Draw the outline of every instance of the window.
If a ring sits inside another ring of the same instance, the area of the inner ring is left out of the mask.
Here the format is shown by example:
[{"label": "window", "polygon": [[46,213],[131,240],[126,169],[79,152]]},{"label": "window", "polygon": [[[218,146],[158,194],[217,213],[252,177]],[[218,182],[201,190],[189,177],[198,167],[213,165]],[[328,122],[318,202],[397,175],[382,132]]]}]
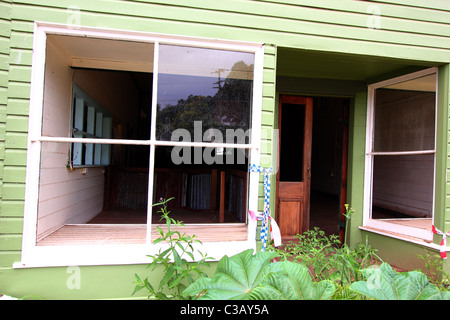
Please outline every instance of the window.
[{"label": "window", "polygon": [[[79,138],[83,137],[100,139],[101,138],[111,138],[111,133],[112,119],[109,113],[86,93],[75,85],[73,85],[73,91],[72,95],[73,99],[72,110],[72,130],[71,128],[72,137]],[[73,143],[71,146],[68,167],[79,166],[110,165],[110,150],[109,145],[98,145],[79,143]]]},{"label": "window", "polygon": [[434,209],[434,200],[436,113],[436,103],[437,73],[436,69],[429,69],[369,86],[369,97],[367,146],[366,163],[368,170],[366,177],[365,194],[365,226],[427,240],[432,240],[431,228]]},{"label": "window", "polygon": [[262,90],[262,45],[158,36],[90,29],[68,29],[38,23],[35,35],[29,140],[22,263],[28,265],[48,265],[126,263],[142,263],[147,261],[147,256],[160,248],[152,244],[152,234],[159,223],[158,209],[151,206],[162,198],[175,198],[168,203],[173,217],[184,222],[188,232],[202,240],[206,251],[219,259],[224,254],[232,254],[255,246],[255,226],[247,218],[248,207],[257,207],[259,177],[247,174],[249,162],[259,162],[259,139]]}]

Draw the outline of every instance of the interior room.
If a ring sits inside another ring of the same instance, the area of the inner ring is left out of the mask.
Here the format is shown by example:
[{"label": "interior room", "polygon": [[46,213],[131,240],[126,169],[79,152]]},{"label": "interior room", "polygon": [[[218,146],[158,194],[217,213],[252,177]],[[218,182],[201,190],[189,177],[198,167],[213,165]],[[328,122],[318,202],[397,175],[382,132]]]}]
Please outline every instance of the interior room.
[{"label": "interior room", "polygon": [[[313,128],[311,159],[311,185],[310,220],[310,228],[317,227],[329,234],[339,234],[339,225],[341,210],[341,193],[345,193],[345,185],[342,183],[346,172],[344,154],[347,150],[347,142],[344,133],[347,120],[346,115],[346,110],[348,110],[350,99],[346,98],[326,97],[314,97]],[[344,169],[344,177],[342,175]]]}]

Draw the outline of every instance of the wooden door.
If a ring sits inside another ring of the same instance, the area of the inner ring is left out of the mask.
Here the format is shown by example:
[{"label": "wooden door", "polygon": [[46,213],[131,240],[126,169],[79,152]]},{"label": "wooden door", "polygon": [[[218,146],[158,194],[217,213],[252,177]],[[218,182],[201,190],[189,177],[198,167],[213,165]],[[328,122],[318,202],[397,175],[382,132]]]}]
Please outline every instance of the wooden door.
[{"label": "wooden door", "polygon": [[281,95],[279,103],[279,148],[278,152],[279,160],[279,167],[277,173],[277,210],[276,217],[283,238],[290,238],[309,229],[310,196],[311,164],[312,126],[313,107],[312,98],[286,95]]}]

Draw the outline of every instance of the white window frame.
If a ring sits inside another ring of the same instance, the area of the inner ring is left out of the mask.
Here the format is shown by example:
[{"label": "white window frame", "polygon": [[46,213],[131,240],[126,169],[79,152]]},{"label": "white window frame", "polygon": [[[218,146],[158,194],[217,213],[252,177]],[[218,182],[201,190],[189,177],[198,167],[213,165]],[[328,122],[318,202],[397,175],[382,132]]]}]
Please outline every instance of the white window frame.
[{"label": "white window frame", "polygon": [[[18,268],[54,266],[85,265],[136,264],[149,262],[148,255],[157,253],[163,244],[155,245],[151,243],[151,205],[148,206],[147,239],[145,244],[124,244],[37,246],[36,241],[38,198],[41,144],[45,142],[88,143],[99,143],[98,139],[84,138],[45,137],[41,135],[42,123],[46,50],[47,35],[68,35],[140,42],[154,43],[154,74],[158,73],[158,49],[160,43],[255,53],[252,106],[251,144],[236,144],[197,142],[193,143],[155,140],[157,91],[157,76],[153,82],[151,140],[134,140],[100,139],[103,144],[133,144],[150,146],[151,157],[149,171],[149,181],[153,181],[154,157],[155,147],[160,145],[238,148],[248,149],[252,163],[260,163],[261,124],[264,45],[260,43],[244,42],[154,34],[138,32],[85,27],[76,27],[60,24],[35,22],[34,27],[28,140],[27,162],[22,249],[21,261],[14,263],[13,267]],[[204,242],[200,249],[217,260],[226,255],[232,255],[250,248],[256,250],[256,222],[247,218],[247,241],[231,241]],[[248,208],[257,212],[258,204],[259,174],[249,175],[248,196]],[[149,183],[149,204],[152,203],[152,183]]]},{"label": "white window frame", "polygon": [[[376,83],[368,85],[368,92],[366,134],[365,172],[364,183],[363,221],[361,229],[365,229],[371,231],[378,231],[398,234],[404,236],[422,239],[426,241],[433,241],[433,234],[431,230],[426,230],[398,224],[392,223],[378,219],[372,219],[371,215],[372,207],[373,161],[375,155],[409,155],[430,154],[434,155],[433,201],[432,206],[432,221],[434,221],[435,199],[436,167],[436,147],[437,125],[437,115],[438,107],[437,103],[438,89],[438,68],[433,67]],[[434,149],[430,150],[399,152],[374,152],[373,148],[374,134],[375,90],[387,86],[425,76],[432,74],[436,74],[436,101],[435,108],[436,112],[435,121],[435,142]]]}]

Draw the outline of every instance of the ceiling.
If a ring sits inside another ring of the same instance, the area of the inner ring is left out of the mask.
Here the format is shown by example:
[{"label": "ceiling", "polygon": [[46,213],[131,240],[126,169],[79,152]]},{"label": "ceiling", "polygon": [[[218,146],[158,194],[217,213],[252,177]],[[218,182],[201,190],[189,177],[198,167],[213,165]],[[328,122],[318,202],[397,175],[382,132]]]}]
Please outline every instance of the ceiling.
[{"label": "ceiling", "polygon": [[278,48],[277,57],[277,76],[284,76],[304,78],[316,78],[345,80],[370,82],[374,82],[392,75],[398,75],[434,66],[433,64],[420,61],[414,61],[384,58],[383,57],[354,55],[339,53],[333,53],[304,50],[298,50],[286,48]]},{"label": "ceiling", "polygon": [[436,92],[436,74],[432,74],[430,75],[429,75],[413,79],[394,84],[384,87],[385,88],[403,90],[425,91],[430,92]]},{"label": "ceiling", "polygon": [[103,69],[145,72],[153,72],[153,58],[154,44],[152,43],[115,40],[61,35],[49,35],[47,40],[53,42],[69,56],[70,62],[70,66],[74,67]]},{"label": "ceiling", "polygon": [[[329,79],[353,81],[358,81],[369,83],[379,81],[391,77],[434,66],[433,64],[420,61],[393,59],[383,57],[356,55],[279,47],[277,53],[277,76],[320,79]],[[48,40],[53,42],[69,56],[71,67],[147,72],[153,72],[153,59],[154,43],[122,41],[61,35],[49,35]]]}]

